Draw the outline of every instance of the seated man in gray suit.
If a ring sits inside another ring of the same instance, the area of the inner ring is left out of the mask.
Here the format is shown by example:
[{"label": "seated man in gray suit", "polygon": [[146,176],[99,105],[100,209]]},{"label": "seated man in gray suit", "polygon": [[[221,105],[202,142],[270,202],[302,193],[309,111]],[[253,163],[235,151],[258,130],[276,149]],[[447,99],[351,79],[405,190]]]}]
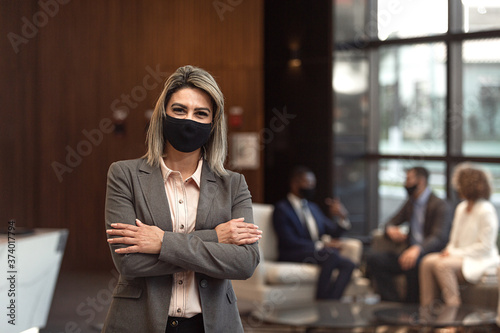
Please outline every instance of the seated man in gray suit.
[{"label": "seated man in gray suit", "polygon": [[[394,251],[376,252],[370,253],[367,258],[367,269],[375,283],[375,286],[383,301],[401,301],[392,277],[405,273],[407,281],[406,296],[405,301],[409,303],[418,303],[419,299],[418,267],[422,257],[428,253],[441,251],[447,243],[451,220],[451,210],[445,201],[439,198],[433,193],[428,185],[429,171],[422,167],[413,167],[407,171],[405,186],[409,197],[398,213],[387,222],[384,236],[394,243],[394,247],[403,244],[405,249],[400,253]],[[409,222],[409,232],[404,234],[399,227],[405,222]]]}]

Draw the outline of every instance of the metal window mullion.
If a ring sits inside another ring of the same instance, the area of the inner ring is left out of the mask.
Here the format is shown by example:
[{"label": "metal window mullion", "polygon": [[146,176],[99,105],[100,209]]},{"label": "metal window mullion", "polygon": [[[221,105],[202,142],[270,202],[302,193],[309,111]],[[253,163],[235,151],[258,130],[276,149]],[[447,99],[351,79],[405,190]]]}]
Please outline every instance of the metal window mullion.
[{"label": "metal window mullion", "polygon": [[[447,49],[447,95],[446,120],[445,130],[446,130],[446,186],[447,198],[451,199],[453,193],[450,182],[452,171],[456,163],[456,157],[462,156],[463,136],[463,72],[462,45],[463,41],[461,39],[455,40],[450,38],[446,41]],[[448,0],[448,34],[463,34],[463,8],[462,1]]]},{"label": "metal window mullion", "polygon": [[379,154],[380,125],[380,105],[379,103],[380,99],[379,92],[380,94],[379,83],[379,50],[378,49],[372,49],[368,51],[369,67],[369,104],[370,116],[368,130],[367,152],[370,154]]},{"label": "metal window mullion", "polygon": [[451,34],[463,33],[463,8],[462,1],[448,0],[448,34],[453,33]]},{"label": "metal window mullion", "polygon": [[[367,148],[368,153],[372,155],[374,154],[379,155],[380,124],[379,71],[379,53],[378,48],[368,50],[369,66],[369,92],[370,116],[368,129]],[[373,230],[379,227],[380,221],[378,221],[379,213],[379,180],[378,176],[379,170],[379,158],[375,159],[367,159],[366,168],[366,179],[368,179],[367,195],[368,201],[368,208],[366,212],[366,222],[365,226],[367,234]]]},{"label": "metal window mullion", "polygon": [[[451,41],[447,43],[448,48],[447,71],[447,87],[448,91],[447,98],[446,134],[447,144],[447,179],[450,180],[452,170],[455,165],[456,158],[462,156],[463,146],[463,123],[464,119],[463,72],[462,47],[462,42],[456,41]],[[449,180],[447,183],[447,197],[450,198],[452,192]]]},{"label": "metal window mullion", "polygon": [[448,49],[447,70],[447,86],[448,90],[447,121],[446,127],[447,133],[447,156],[455,157],[462,156],[463,129],[463,111],[464,107],[463,92],[463,72],[462,49],[462,42],[447,42]]}]

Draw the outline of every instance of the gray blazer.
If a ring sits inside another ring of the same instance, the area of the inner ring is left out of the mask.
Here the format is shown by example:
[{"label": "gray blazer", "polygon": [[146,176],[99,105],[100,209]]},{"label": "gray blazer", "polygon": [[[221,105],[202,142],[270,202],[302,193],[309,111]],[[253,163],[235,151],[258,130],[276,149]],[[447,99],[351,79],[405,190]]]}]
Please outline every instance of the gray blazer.
[{"label": "gray blazer", "polygon": [[195,277],[199,287],[205,332],[244,332],[237,308],[235,295],[229,279],[246,279],[250,277],[260,260],[257,243],[241,246],[219,243],[214,229],[218,224],[243,216],[246,222],[253,223],[251,196],[243,176],[233,172],[221,177],[217,176],[209,167],[206,160],[203,165],[195,231],[189,234],[173,233],[171,217],[160,167],[150,167],[144,159],[115,162],[111,165],[108,174],[105,215],[106,229],[111,228],[111,223],[124,223],[135,224],[136,218],[149,225],[155,225],[165,231],[162,247],[160,255],[144,254],[116,254],[113,250],[126,245],[110,245],[112,257],[120,277],[113,294],[113,299],[102,332],[151,332],[164,333],[166,328],[172,285],[172,273],[187,270],[195,271]]}]

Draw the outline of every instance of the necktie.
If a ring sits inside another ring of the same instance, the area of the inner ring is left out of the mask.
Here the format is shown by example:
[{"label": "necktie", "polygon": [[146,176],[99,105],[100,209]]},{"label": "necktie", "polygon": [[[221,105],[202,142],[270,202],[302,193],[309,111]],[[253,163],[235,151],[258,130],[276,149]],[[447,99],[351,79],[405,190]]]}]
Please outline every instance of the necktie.
[{"label": "necktie", "polygon": [[302,203],[302,210],[304,218],[305,224],[307,227],[312,240],[315,241],[319,240],[318,235],[318,229],[316,223],[316,222],[309,208],[306,200],[305,199]]}]

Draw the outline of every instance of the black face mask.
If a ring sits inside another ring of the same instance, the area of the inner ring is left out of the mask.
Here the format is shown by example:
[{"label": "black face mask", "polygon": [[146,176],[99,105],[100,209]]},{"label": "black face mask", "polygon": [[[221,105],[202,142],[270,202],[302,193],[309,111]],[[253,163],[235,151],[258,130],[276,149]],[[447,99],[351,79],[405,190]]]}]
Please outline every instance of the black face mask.
[{"label": "black face mask", "polygon": [[187,119],[179,119],[166,115],[163,124],[163,132],[164,140],[169,142],[176,150],[187,153],[192,152],[202,147],[208,140],[210,136],[212,124],[210,123],[206,124]]},{"label": "black face mask", "polygon": [[417,185],[415,185],[406,187],[405,188],[407,192],[410,197],[414,194],[417,188]]},{"label": "black face mask", "polygon": [[314,199],[315,193],[315,188],[300,188],[299,191],[300,195],[305,199],[309,201],[311,201]]}]

